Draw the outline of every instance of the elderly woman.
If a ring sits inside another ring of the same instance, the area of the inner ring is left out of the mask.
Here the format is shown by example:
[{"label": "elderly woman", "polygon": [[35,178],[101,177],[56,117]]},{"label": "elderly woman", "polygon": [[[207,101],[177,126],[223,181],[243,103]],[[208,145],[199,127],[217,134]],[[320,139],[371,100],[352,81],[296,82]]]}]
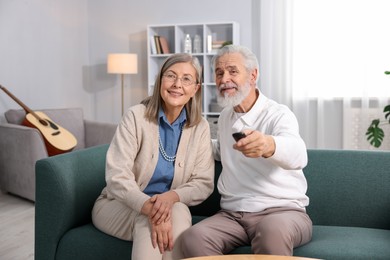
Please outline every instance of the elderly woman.
[{"label": "elderly woman", "polygon": [[213,189],[214,167],[209,126],[201,114],[201,67],[197,58],[187,54],[173,54],[167,58],[162,65],[155,84],[153,95],[127,110],[120,123],[108,150],[106,166],[106,186],[96,201],[92,213],[93,224],[100,230],[108,234],[124,240],[133,241],[132,259],[183,259],[180,249],[180,234],[191,226],[191,216],[188,206],[199,204],[209,196]]}]

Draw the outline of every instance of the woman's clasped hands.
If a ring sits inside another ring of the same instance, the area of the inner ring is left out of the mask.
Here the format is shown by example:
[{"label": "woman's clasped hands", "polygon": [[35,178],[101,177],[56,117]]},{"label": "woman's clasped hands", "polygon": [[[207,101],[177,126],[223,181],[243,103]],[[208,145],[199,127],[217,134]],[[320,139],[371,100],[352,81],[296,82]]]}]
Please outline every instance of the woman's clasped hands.
[{"label": "woman's clasped hands", "polygon": [[175,191],[170,191],[165,193],[152,196],[149,201],[152,205],[151,209],[148,215],[152,231],[151,234],[152,243],[153,247],[158,246],[161,254],[162,254],[167,250],[171,251],[174,245],[173,240],[172,227],[171,216],[172,208],[174,203],[180,201],[178,196]]}]

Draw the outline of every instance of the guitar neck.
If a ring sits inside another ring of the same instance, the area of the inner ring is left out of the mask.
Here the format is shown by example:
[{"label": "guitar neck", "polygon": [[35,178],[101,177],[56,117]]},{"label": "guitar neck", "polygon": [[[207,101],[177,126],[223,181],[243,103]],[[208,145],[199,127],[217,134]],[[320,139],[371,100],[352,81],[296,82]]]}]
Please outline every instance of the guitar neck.
[{"label": "guitar neck", "polygon": [[17,103],[27,112],[25,113],[31,113],[36,119],[41,120],[41,118],[33,111],[28,107],[21,101],[15,96],[4,87],[5,86],[0,85],[0,88],[9,96]]}]

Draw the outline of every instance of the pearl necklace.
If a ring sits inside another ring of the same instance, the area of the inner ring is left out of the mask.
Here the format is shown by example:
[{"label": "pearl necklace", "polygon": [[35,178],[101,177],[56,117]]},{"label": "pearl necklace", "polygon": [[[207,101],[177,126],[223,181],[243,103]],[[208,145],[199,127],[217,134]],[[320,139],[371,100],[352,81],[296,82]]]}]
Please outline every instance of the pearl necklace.
[{"label": "pearl necklace", "polygon": [[[176,155],[172,156],[167,155],[167,154],[163,146],[160,135],[160,132],[158,132],[159,138],[159,150],[162,156],[165,160],[170,162],[174,162],[176,158]],[[181,128],[181,134],[183,130],[183,125]]]}]

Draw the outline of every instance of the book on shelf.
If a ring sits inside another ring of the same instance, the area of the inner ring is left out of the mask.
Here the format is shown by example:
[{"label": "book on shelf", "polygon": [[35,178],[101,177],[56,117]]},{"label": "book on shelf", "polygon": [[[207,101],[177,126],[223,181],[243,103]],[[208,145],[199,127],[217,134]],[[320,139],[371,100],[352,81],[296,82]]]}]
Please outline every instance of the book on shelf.
[{"label": "book on shelf", "polygon": [[221,40],[214,40],[216,41],[212,41],[212,45],[221,45],[225,43],[227,41]]},{"label": "book on shelf", "polygon": [[212,52],[212,35],[207,35],[207,51],[208,53]]},{"label": "book on shelf", "polygon": [[169,54],[170,52],[169,45],[167,39],[163,36],[158,35],[154,35],[154,36],[151,41],[152,54]]},{"label": "book on shelf", "polygon": [[157,50],[154,37],[150,37],[151,55],[152,54],[157,54]]},{"label": "book on shelf", "polygon": [[159,38],[160,37],[159,35],[155,35],[154,37],[156,49],[157,50],[157,54],[161,54],[162,53],[161,46]]},{"label": "book on shelf", "polygon": [[211,35],[208,35],[207,38],[207,52],[209,53],[213,53],[217,52],[217,50],[221,48],[225,45],[233,43],[231,42],[233,41],[225,40],[213,40]]},{"label": "book on shelf", "polygon": [[222,47],[225,42],[226,41],[212,41],[212,49],[218,49]]},{"label": "book on shelf", "polygon": [[165,54],[169,54],[170,52],[170,51],[167,39],[165,37],[161,36],[159,37],[162,53]]}]

